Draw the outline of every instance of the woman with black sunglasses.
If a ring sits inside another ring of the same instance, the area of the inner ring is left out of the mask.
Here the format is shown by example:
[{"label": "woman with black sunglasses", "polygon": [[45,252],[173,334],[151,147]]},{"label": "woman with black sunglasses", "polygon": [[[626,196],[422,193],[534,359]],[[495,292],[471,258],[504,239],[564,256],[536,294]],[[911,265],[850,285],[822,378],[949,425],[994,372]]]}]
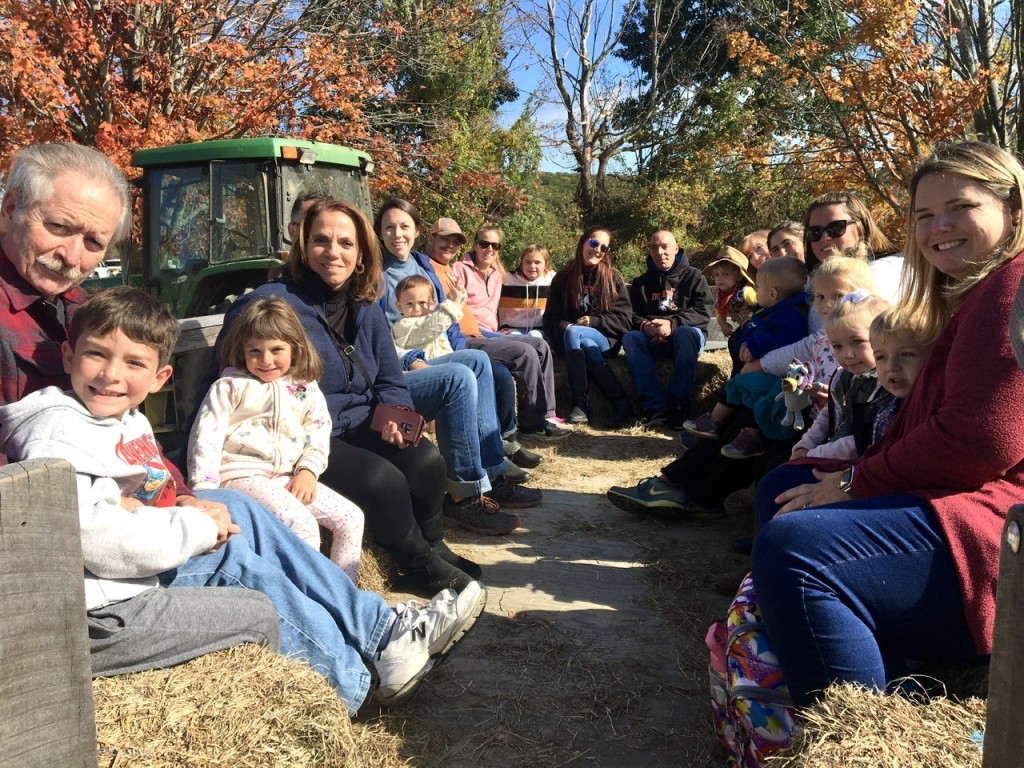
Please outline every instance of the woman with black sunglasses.
[{"label": "woman with black sunglasses", "polygon": [[460,280],[466,291],[466,310],[460,325],[470,348],[483,350],[493,362],[508,368],[516,382],[520,433],[537,439],[551,441],[567,438],[572,432],[548,420],[555,412],[555,389],[553,363],[550,346],[545,339],[533,336],[513,336],[499,332],[497,316],[505,270],[500,257],[503,233],[497,226],[485,224],[476,231],[471,249],[462,260],[451,265],[450,275]]},{"label": "woman with black sunglasses", "polygon": [[[612,486],[607,495],[614,505],[627,510],[676,519],[688,514],[698,514],[719,510],[728,496],[757,482],[769,469],[787,460],[794,440],[766,441],[765,455],[738,460],[722,457],[719,443],[703,440],[687,441],[688,435],[681,436],[686,453],[663,468],[660,476],[645,479],[632,487]],[[899,292],[902,256],[880,256],[893,252],[893,246],[877,226],[865,205],[850,192],[826,193],[811,202],[805,217],[805,260],[810,271],[841,252],[849,256],[852,248],[863,242],[875,259],[870,262],[876,285],[874,292],[894,303]],[[806,343],[806,339],[791,345],[781,347],[746,365],[742,372],[764,371],[783,376],[791,360]],[[717,578],[714,588],[724,594],[733,594],[745,574],[745,566]],[[722,432],[731,440],[742,427],[742,422],[734,417],[723,423]],[[812,332],[821,327],[821,316],[813,309],[808,318]]]},{"label": "woman with black sunglasses", "polygon": [[612,412],[605,424],[608,428],[617,429],[632,423],[635,417],[627,393],[605,360],[618,354],[622,338],[631,328],[632,308],[624,278],[614,267],[611,252],[612,235],[608,229],[598,224],[585,229],[578,242],[574,260],[556,274],[552,282],[543,319],[543,328],[553,348],[565,356],[573,398],[573,408],[566,420],[570,423],[588,423],[590,418],[589,395],[589,379],[593,381],[612,404]]},{"label": "woman with black sunglasses", "polygon": [[892,303],[899,299],[903,258],[874,221],[870,212],[863,202],[850,192],[832,192],[821,195],[810,204],[804,222],[805,259],[809,270],[813,271],[820,263],[862,242],[868,247],[869,257],[879,294]]}]

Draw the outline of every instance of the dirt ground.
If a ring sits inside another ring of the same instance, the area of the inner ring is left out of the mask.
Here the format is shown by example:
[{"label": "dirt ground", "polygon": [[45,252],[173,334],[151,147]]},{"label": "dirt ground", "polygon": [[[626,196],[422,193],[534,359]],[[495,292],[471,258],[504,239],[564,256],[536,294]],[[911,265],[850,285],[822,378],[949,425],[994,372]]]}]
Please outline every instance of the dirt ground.
[{"label": "dirt ground", "polygon": [[[750,531],[750,493],[734,494],[723,517],[669,524],[617,510],[604,496],[609,485],[628,485],[655,473],[676,454],[672,436],[638,428],[625,432],[603,432],[583,427],[561,443],[529,445],[545,456],[531,484],[545,491],[542,506],[522,511],[522,528],[505,537],[486,537],[450,530],[452,548],[482,564],[489,593],[485,614],[445,664],[432,673],[410,704],[361,722],[403,736],[403,756],[416,766],[613,766],[668,765],[698,768],[724,765],[710,725],[704,631],[727,610],[728,600],[711,589],[715,576],[744,562],[729,550],[733,539]],[[396,593],[387,596],[392,602],[410,597]]]}]

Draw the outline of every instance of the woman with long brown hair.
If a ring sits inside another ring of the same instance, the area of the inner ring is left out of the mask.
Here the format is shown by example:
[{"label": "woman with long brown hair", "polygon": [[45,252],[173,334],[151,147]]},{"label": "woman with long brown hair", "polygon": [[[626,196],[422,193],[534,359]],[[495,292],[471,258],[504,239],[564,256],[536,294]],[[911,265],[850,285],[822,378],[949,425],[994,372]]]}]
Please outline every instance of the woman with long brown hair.
[{"label": "woman with long brown hair", "polygon": [[790,489],[776,495],[759,488],[755,511],[762,524],[753,548],[753,573],[767,631],[797,706],[808,706],[831,682],[846,681],[882,689],[907,672],[904,659],[958,664],[980,662],[991,652],[1001,532],[1008,508],[1024,496],[1024,378],[1014,359],[1009,324],[1014,296],[1024,274],[1024,228],[1021,224],[1024,169],[1015,156],[993,145],[974,142],[939,144],[911,178],[906,251],[908,285],[904,303],[897,308],[897,327],[915,324],[936,343],[887,433],[852,466],[820,463],[815,467],[781,467],[761,481],[768,487],[789,479]]},{"label": "woman with long brown hair", "polygon": [[[215,360],[236,319],[249,303],[268,297],[280,297],[296,312],[309,339],[323,359],[323,372],[318,381],[332,419],[328,462],[320,481],[360,506],[366,517],[366,529],[392,556],[413,587],[427,592],[451,587],[462,589],[482,573],[478,565],[451,552],[443,538],[442,512],[446,482],[446,462],[431,442],[408,443],[393,420],[375,430],[372,415],[378,403],[415,410],[386,320],[376,301],[383,283],[381,245],[361,210],[341,200],[318,200],[304,212],[289,260],[290,274],[262,286],[238,299],[227,312],[214,355]],[[477,408],[474,401],[453,404],[469,415]]]},{"label": "woman with long brown hair", "polygon": [[605,424],[614,430],[633,422],[634,414],[627,394],[605,359],[618,353],[622,338],[631,328],[632,308],[624,278],[614,267],[611,250],[612,234],[602,225],[592,225],[584,231],[577,244],[575,258],[554,277],[543,319],[543,326],[553,348],[565,356],[573,397],[573,408],[567,419],[570,423],[585,423],[589,421],[589,380],[593,381],[612,404],[612,413]]}]

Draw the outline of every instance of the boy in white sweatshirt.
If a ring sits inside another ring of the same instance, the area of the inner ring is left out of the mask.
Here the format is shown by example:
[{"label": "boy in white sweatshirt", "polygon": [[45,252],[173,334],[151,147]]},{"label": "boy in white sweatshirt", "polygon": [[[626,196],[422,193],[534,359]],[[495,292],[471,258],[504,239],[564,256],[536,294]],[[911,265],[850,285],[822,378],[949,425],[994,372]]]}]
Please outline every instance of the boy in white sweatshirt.
[{"label": "boy in white sweatshirt", "polygon": [[[308,662],[329,680],[352,714],[368,693],[371,664],[378,677],[375,697],[384,707],[403,702],[473,625],[486,600],[483,586],[475,582],[458,594],[446,589],[427,605],[401,604],[390,610],[379,596],[357,590],[345,575],[318,554],[312,577],[325,597],[291,584],[282,569],[308,548],[301,543],[289,554],[285,538],[264,558],[251,553],[250,544],[224,508],[189,506],[190,490],[176,486],[145,416],[137,410],[148,394],[159,390],[172,373],[169,360],[178,336],[178,324],[165,305],[139,289],[122,285],[88,298],[73,316],[62,357],[72,390],[48,387],[0,408],[0,449],[12,462],[36,458],[62,458],[76,469],[92,669],[94,677],[174,665],[213,651],[246,642],[262,643]],[[217,554],[198,558],[206,586],[180,586],[180,571],[188,571],[193,559],[213,550]],[[274,598],[289,617],[283,637]],[[252,584],[252,589],[223,586],[222,568],[234,584]]]},{"label": "boy in white sweatshirt", "polygon": [[[113,288],[115,296],[146,297],[146,302],[92,299],[80,308],[73,321],[71,339],[63,345],[63,362],[73,388],[67,393],[50,386],[0,408],[0,448],[10,459],[59,458],[69,461],[76,471],[93,675],[115,674],[173,665],[210,652],[246,642],[279,647],[279,620],[270,599],[258,592],[237,588],[185,587],[161,590],[158,575],[182,565],[193,556],[219,548],[238,528],[226,514],[183,504],[188,489],[178,489],[145,416],[136,409],[149,393],[158,391],[172,374],[168,361],[178,334],[178,323],[159,301],[134,288]],[[123,330],[141,327],[146,330],[145,341],[135,340]]]}]

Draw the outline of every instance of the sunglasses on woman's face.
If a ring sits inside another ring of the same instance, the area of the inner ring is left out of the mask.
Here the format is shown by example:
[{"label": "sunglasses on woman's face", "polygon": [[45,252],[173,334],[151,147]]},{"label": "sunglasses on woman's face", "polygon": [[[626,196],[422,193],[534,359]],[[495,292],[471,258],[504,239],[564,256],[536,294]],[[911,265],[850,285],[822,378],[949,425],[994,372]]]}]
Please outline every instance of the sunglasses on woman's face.
[{"label": "sunglasses on woman's face", "polygon": [[856,223],[856,220],[834,220],[823,226],[809,226],[806,231],[809,242],[819,242],[825,233],[831,238],[836,240],[844,235],[849,224]]},{"label": "sunglasses on woman's face", "polygon": [[496,251],[500,251],[503,245],[499,242],[496,242],[477,240],[476,243],[481,249],[492,249]]},{"label": "sunglasses on woman's face", "polygon": [[596,239],[590,239],[588,242],[589,247],[598,249],[602,253],[607,253],[609,250],[609,246],[601,243]]}]

